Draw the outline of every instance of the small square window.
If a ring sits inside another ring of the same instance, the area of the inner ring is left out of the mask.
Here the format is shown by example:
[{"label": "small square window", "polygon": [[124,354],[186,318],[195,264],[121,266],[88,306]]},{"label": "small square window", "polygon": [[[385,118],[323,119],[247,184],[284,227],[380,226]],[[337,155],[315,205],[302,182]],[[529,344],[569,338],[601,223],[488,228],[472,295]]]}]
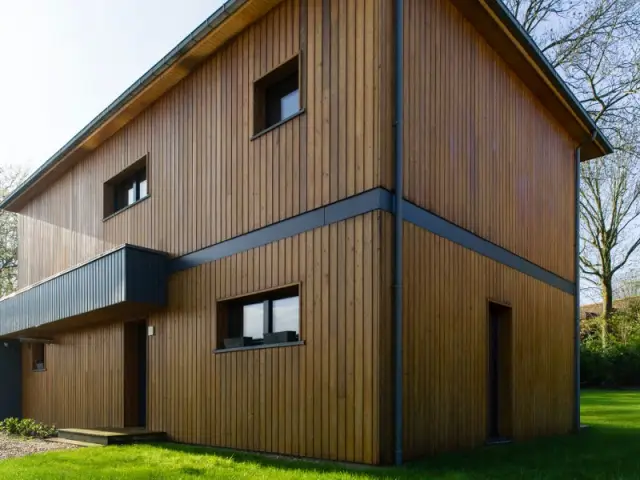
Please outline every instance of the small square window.
[{"label": "small square window", "polygon": [[300,300],[297,286],[281,289],[223,302],[219,306],[218,336],[221,340],[220,348],[224,348],[287,343],[299,341],[300,327]]},{"label": "small square window", "polygon": [[42,343],[31,343],[31,353],[32,371],[45,371],[45,345]]},{"label": "small square window", "polygon": [[295,115],[301,110],[299,76],[299,58],[297,55],[254,83],[254,133],[257,134],[278,124]]},{"label": "small square window", "polygon": [[148,195],[147,172],[147,164],[145,156],[104,184],[104,216],[106,217],[127,207],[147,197]]}]

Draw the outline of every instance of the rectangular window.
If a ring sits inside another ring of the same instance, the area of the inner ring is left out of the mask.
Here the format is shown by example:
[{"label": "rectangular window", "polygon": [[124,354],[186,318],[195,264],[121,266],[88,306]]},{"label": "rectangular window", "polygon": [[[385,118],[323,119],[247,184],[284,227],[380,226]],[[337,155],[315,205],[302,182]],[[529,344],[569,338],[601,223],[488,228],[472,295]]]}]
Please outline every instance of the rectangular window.
[{"label": "rectangular window", "polygon": [[31,351],[32,371],[45,371],[45,347],[44,343],[33,343],[29,346],[31,347]]},{"label": "rectangular window", "polygon": [[254,133],[257,134],[274,126],[294,116],[301,110],[299,68],[299,57],[297,56],[278,67],[254,83]]},{"label": "rectangular window", "polygon": [[147,175],[147,157],[145,156],[104,184],[104,216],[106,217],[127,207],[134,204],[148,196]]},{"label": "rectangular window", "polygon": [[219,314],[219,337],[222,341],[218,348],[229,348],[298,342],[300,331],[300,302],[298,285],[277,290],[249,296],[220,303]]}]

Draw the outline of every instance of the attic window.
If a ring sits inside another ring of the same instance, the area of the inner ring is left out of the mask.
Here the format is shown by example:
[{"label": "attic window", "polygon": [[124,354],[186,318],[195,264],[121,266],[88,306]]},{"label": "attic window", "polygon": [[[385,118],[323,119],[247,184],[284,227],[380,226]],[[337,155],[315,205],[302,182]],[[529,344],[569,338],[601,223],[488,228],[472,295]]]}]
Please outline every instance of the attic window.
[{"label": "attic window", "polygon": [[104,216],[105,218],[134,204],[148,197],[149,193],[148,189],[147,168],[147,156],[145,156],[111,179],[104,183]]},{"label": "attic window", "polygon": [[36,372],[45,371],[45,343],[33,343],[30,345],[31,351],[31,355],[32,371]]},{"label": "attic window", "polygon": [[278,67],[254,83],[254,133],[258,134],[274,127],[297,115],[301,111],[299,67],[299,57],[296,56]]}]

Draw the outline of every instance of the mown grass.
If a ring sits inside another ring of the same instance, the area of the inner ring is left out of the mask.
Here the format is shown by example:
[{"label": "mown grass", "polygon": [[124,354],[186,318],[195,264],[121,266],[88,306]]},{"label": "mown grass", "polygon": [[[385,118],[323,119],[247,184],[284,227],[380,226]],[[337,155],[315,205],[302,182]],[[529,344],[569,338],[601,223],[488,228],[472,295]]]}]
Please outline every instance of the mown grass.
[{"label": "mown grass", "polygon": [[204,448],[167,444],[83,449],[53,452],[0,462],[0,479],[186,479],[193,478],[214,479],[343,480],[419,479],[434,478],[457,480],[481,479],[640,479],[640,392],[587,391],[583,394],[582,403],[583,421],[592,427],[578,436],[563,436],[504,446],[483,448],[468,452],[446,455],[398,468],[366,468],[288,459],[277,459],[265,456],[222,452]]}]

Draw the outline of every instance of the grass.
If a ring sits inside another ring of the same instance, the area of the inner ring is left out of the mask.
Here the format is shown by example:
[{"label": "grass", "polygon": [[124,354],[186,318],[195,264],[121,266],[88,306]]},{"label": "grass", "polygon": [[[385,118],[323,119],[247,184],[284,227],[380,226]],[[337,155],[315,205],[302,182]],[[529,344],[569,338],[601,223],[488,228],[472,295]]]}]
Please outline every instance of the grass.
[{"label": "grass", "polygon": [[414,479],[434,478],[456,480],[479,479],[636,479],[640,477],[640,392],[589,391],[583,394],[582,403],[583,421],[592,427],[578,436],[564,436],[511,445],[478,449],[470,452],[445,455],[399,468],[352,468],[319,462],[275,459],[258,455],[221,453],[204,448],[176,445],[145,445],[83,449],[53,452],[0,462],[0,479],[187,479],[198,478],[207,479],[328,480],[347,479],[351,480]]}]

